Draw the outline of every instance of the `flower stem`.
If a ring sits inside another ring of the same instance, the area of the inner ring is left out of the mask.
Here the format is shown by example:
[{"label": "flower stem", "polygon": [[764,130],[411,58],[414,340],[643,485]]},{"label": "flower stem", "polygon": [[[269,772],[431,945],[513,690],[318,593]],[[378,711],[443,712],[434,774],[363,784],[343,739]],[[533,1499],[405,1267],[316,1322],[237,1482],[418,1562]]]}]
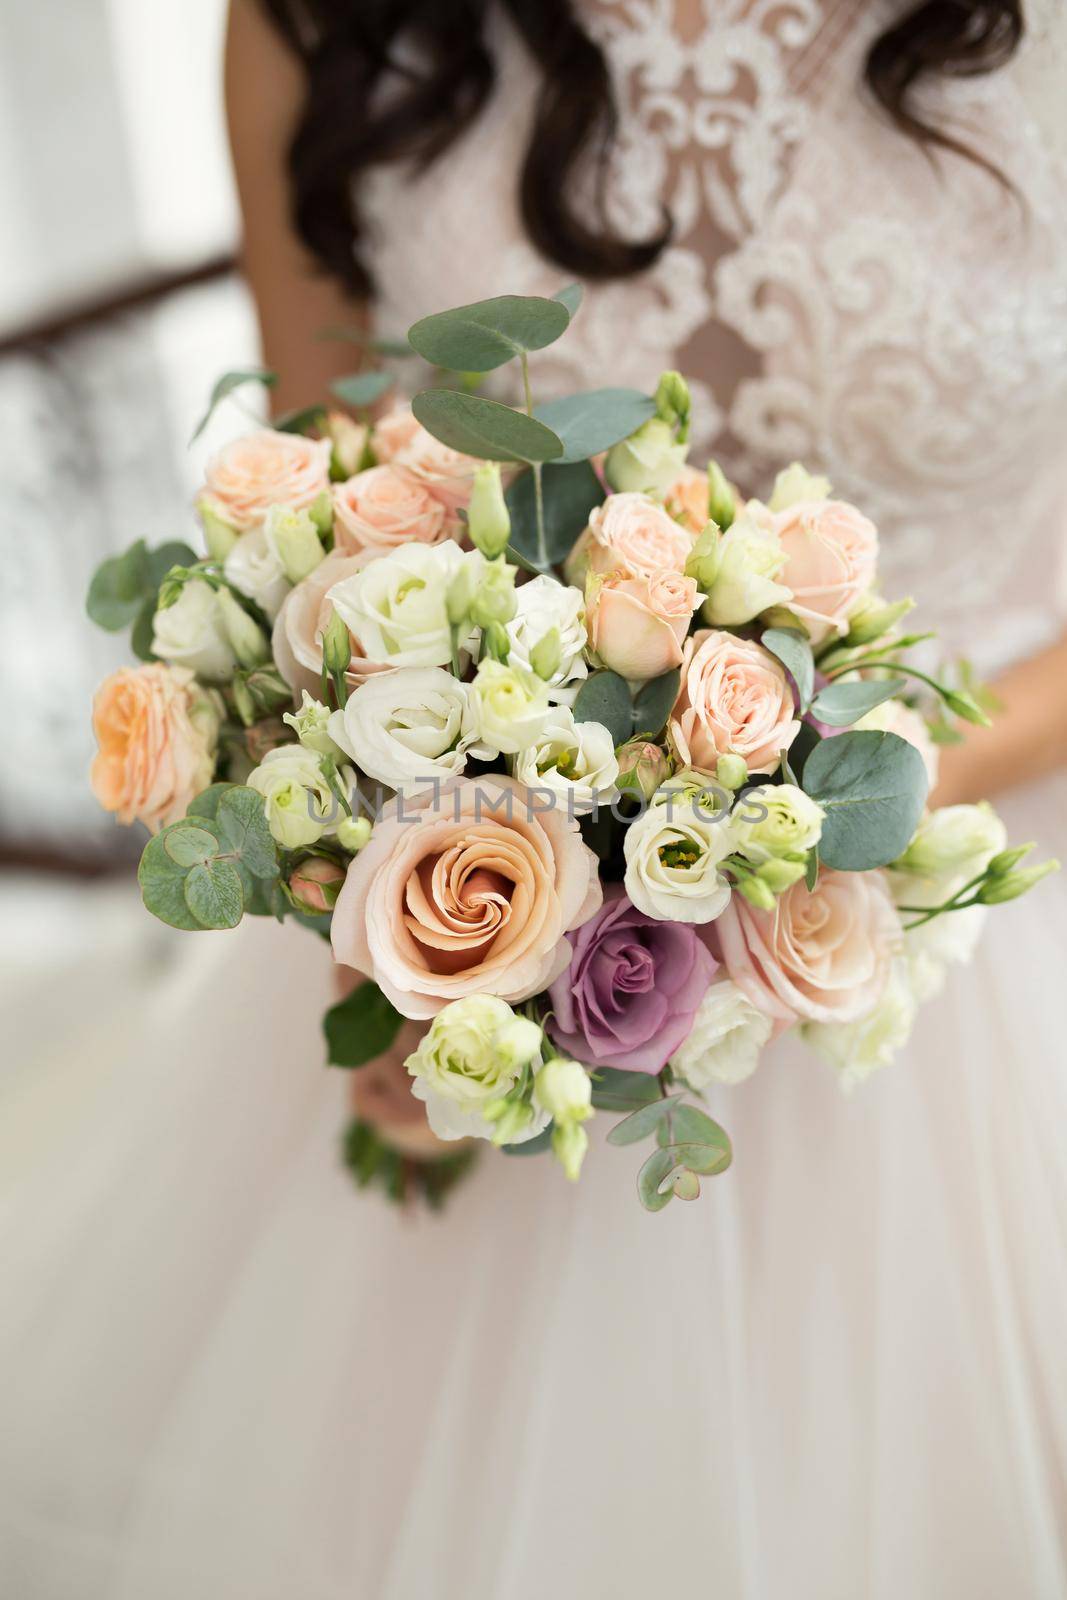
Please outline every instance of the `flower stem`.
[{"label": "flower stem", "polygon": [[[537,533],[537,563],[540,570],[546,573],[549,569],[544,514],[542,467],[541,462],[533,462],[531,466],[534,483],[535,505]],[[532,394],[529,376],[529,368],[527,352],[523,351],[520,358],[523,382],[525,404],[527,415],[532,417]]]}]

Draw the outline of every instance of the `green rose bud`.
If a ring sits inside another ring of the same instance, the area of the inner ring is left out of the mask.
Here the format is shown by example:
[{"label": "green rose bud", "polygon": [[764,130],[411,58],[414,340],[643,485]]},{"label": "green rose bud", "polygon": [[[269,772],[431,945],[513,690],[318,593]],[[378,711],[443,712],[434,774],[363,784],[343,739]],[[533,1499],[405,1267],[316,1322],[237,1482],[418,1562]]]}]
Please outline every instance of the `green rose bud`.
[{"label": "green rose bud", "polygon": [[712,460],[707,467],[709,489],[708,516],[724,533],[731,527],[736,515],[736,496],[718,463]]},{"label": "green rose bud", "polygon": [[473,544],[490,560],[502,555],[506,549],[510,535],[510,518],[504,498],[499,463],[487,461],[475,471],[468,511],[468,529]]},{"label": "green rose bud", "polygon": [[670,770],[670,761],[662,749],[651,741],[635,739],[620,747],[616,754],[619,771],[616,782],[619,789],[639,793],[647,800],[651,799],[668,777]]},{"label": "green rose bud", "polygon": [[323,664],[330,674],[347,672],[351,659],[351,637],[347,626],[336,611],[332,611],[330,619],[323,633]]},{"label": "green rose bud", "polygon": [[238,663],[246,669],[259,666],[271,659],[270,644],[264,632],[242,607],[227,587],[220,587],[217,592],[217,604],[223,628]]},{"label": "green rose bud", "polygon": [[347,874],[344,866],[332,858],[324,856],[312,856],[298,865],[293,871],[286,886],[290,900],[296,909],[308,914],[317,915],[333,910]]},{"label": "green rose bud", "polygon": [[265,519],[264,530],[268,547],[276,557],[290,583],[297,584],[314,571],[324,558],[325,554],[316,523],[311,513],[305,510],[295,511],[287,506],[272,506]]}]

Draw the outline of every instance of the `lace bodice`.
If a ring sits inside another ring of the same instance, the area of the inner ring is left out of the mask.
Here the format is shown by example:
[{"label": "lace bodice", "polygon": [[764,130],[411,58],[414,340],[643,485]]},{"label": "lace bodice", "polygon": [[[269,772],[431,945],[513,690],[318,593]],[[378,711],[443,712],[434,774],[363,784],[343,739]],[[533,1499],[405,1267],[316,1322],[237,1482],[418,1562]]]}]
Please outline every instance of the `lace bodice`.
[{"label": "lace bodice", "polygon": [[[839,495],[859,502],[881,526],[886,591],[919,595],[924,619],[989,669],[1041,647],[1061,626],[1056,584],[1067,523],[1067,105],[1062,92],[1063,32],[1053,0],[1035,7],[1026,44],[1006,71],[928,90],[932,115],[948,120],[1010,180],[1014,193],[970,162],[928,157],[878,115],[861,84],[864,51],[900,5],[866,0],[587,0],[584,16],[612,63],[621,123],[609,190],[616,224],[639,237],[655,229],[665,200],[676,223],[672,241],[651,270],[635,279],[593,286],[566,340],[536,359],[535,381],[540,394],[609,382],[650,386],[663,366],[678,365],[692,381],[701,421],[697,440],[746,491],[764,491],[776,467],[795,457],[829,475]],[[364,192],[381,329],[391,332],[432,309],[501,292],[551,292],[566,276],[526,242],[516,206],[516,177],[529,130],[536,79],[517,38],[498,24],[499,87],[485,116],[440,165],[405,185],[383,169]]]}]

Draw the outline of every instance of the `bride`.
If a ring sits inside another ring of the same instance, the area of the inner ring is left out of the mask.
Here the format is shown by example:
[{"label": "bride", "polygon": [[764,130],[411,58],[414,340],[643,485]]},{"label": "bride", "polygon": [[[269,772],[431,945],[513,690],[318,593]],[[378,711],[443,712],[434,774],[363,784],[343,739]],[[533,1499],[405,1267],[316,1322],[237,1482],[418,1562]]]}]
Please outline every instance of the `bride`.
[{"label": "bride", "polygon": [[[782,1045],[712,1108],[732,1130],[736,1165],[697,1205],[650,1218],[634,1202],[624,1154],[597,1147],[576,1190],[545,1163],[484,1161],[441,1218],[410,1218],[351,1191],[335,1157],[348,1085],[320,1066],[316,1026],[331,980],[321,949],[300,932],[253,925],[224,940],[190,941],[161,977],[145,952],[116,944],[103,969],[127,969],[122,1059],[88,1035],[73,1114],[62,1079],[5,1112],[20,1171],[0,1220],[8,1269],[0,1331],[0,1569],[18,1600],[527,1600],[708,1593],[734,1600],[952,1600],[1004,1593],[1067,1598],[1067,1159],[1067,1066],[1059,1001],[1067,942],[1067,885],[1056,879],[991,923],[973,967],[956,974],[894,1066],[847,1099],[820,1064]],[[428,6],[406,0],[233,0],[226,81],[248,263],[281,407],[306,403],[352,365],[351,348],[314,338],[323,326],[363,319],[388,336],[427,312],[502,292],[544,293],[578,276],[588,295],[568,340],[536,360],[539,390],[650,382],[668,364],[692,378],[698,442],[745,491],[765,489],[781,462],[798,457],[879,522],[887,590],[921,597],[920,618],[993,680],[1004,709],[994,728],[943,750],[939,801],[996,797],[1012,837],[1060,848],[1067,795],[1067,637],[1057,591],[1067,499],[1067,123],[1062,74],[1067,26],[1054,6],[905,0],[490,0]],[[406,1104],[387,1063],[364,1079],[365,1110],[388,1127]]]}]

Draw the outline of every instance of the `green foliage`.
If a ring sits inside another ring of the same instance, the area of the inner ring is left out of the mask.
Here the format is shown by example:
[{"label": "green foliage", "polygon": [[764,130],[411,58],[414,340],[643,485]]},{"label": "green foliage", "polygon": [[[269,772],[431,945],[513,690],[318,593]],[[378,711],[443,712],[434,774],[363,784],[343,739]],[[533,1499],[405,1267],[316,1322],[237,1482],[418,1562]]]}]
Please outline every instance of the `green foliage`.
[{"label": "green foliage", "polygon": [[566,330],[576,303],[573,295],[577,286],[568,286],[558,298],[511,296],[497,297],[429,316],[415,323],[407,333],[412,348],[435,366],[458,372],[489,372],[515,358],[550,345]]},{"label": "green foliage", "polygon": [[329,1064],[346,1069],[358,1068],[384,1054],[392,1045],[404,1019],[373,981],[367,980],[327,1011],[323,1020]]},{"label": "green foliage", "polygon": [[376,369],[358,373],[340,378],[331,384],[331,392],[344,403],[354,408],[367,408],[395,385],[396,378],[387,371]]},{"label": "green foliage", "polygon": [[264,817],[262,797],[253,790],[232,784],[215,784],[195,799],[185,820],[172,824],[148,841],[137,874],[146,908],[166,924],[187,931],[214,930],[235,927],[246,910],[258,913],[271,909],[269,893],[278,872],[277,850]]},{"label": "green foliage", "polygon": [[[625,1146],[656,1134],[661,1125],[680,1099],[682,1091],[670,1096],[660,1097],[634,1111],[621,1122],[615,1125],[608,1134],[608,1142],[616,1146]],[[658,1080],[650,1077],[651,1082],[658,1088]]]},{"label": "green foliage", "polygon": [[208,406],[196,427],[189,441],[191,446],[205,429],[219,404],[241,387],[250,383],[258,383],[270,388],[278,383],[278,374],[266,368],[254,367],[255,368],[236,369],[223,374],[216,382],[212,390]]},{"label": "green foliage", "polygon": [[622,1112],[630,1112],[661,1099],[660,1079],[647,1073],[631,1072],[620,1069],[597,1067],[593,1075],[592,1102],[597,1109]]},{"label": "green foliage", "polygon": [[[546,570],[565,561],[595,507],[604,502],[605,490],[587,461],[570,464],[545,466],[542,475]],[[540,570],[534,477],[532,471],[522,473],[510,486],[505,497],[511,521],[510,552],[528,568]]]},{"label": "green foliage", "polygon": [[583,287],[576,282],[565,286],[554,294],[551,298],[563,304],[567,310],[571,321],[582,304],[584,294]]},{"label": "green foliage", "polygon": [[619,674],[608,670],[593,672],[582,684],[574,701],[573,714],[577,722],[597,721],[608,728],[617,747],[636,735],[654,736],[662,729],[677,697],[681,677],[677,669],[672,669],[656,678],[648,681],[632,697],[629,685]]},{"label": "green foliage", "polygon": [[633,733],[653,738],[661,732],[678,697],[681,673],[679,669],[671,669],[660,676],[645,683],[634,696],[633,709]]},{"label": "green foliage", "polygon": [[532,1138],[521,1143],[507,1144],[499,1146],[503,1153],[512,1156],[522,1157],[540,1154],[550,1149],[554,1124],[550,1123],[546,1128]]},{"label": "green foliage", "polygon": [[819,848],[820,860],[829,867],[853,871],[865,871],[887,865],[903,852],[915,832],[926,800],[928,781],[923,759],[913,745],[894,734],[877,731],[852,731],[822,741],[808,756],[803,773],[803,789],[824,808],[825,814]]},{"label": "green foliage", "polygon": [[793,678],[797,688],[800,712],[806,711],[811,701],[814,687],[814,664],[811,646],[806,636],[797,629],[772,628],[762,632],[761,642],[786,668]]},{"label": "green foliage", "polygon": [[821,721],[835,727],[850,726],[880,704],[900,693],[907,686],[903,678],[878,680],[867,679],[848,681],[837,681],[827,684],[815,697],[810,706],[811,714]]},{"label": "green foliage", "polygon": [[[109,632],[117,632],[132,624],[142,633],[137,653],[145,660],[150,652],[151,628],[159,587],[171,567],[196,563],[196,554],[182,542],[168,542],[150,551],[142,539],[138,539],[124,553],[107,559],[97,568],[91,580],[86,601],[86,610],[90,620]],[[142,635],[147,620],[147,639]]]},{"label": "green foliage", "polygon": [[451,1191],[470,1169],[477,1157],[476,1149],[463,1149],[447,1155],[416,1160],[402,1154],[387,1144],[371,1126],[357,1117],[352,1120],[345,1132],[342,1149],[343,1161],[358,1187],[379,1187],[391,1201],[401,1203],[422,1199],[432,1211],[440,1209]]},{"label": "green foliage", "polygon": [[413,399],[412,410],[418,421],[437,439],[454,449],[479,458],[508,462],[546,463],[559,459],[563,453],[563,442],[546,426],[524,413],[483,397],[448,389],[430,389],[419,392]]},{"label": "green foliage", "polygon": [[326,411],[324,406],[317,404],[289,411],[276,418],[272,424],[275,431],[306,435],[311,430],[321,430],[326,420]]},{"label": "green foliage", "polygon": [[534,407],[534,415],[558,435],[564,446],[563,463],[584,461],[627,437],[655,414],[655,401],[640,391],[627,388],[602,388],[552,400]]}]

